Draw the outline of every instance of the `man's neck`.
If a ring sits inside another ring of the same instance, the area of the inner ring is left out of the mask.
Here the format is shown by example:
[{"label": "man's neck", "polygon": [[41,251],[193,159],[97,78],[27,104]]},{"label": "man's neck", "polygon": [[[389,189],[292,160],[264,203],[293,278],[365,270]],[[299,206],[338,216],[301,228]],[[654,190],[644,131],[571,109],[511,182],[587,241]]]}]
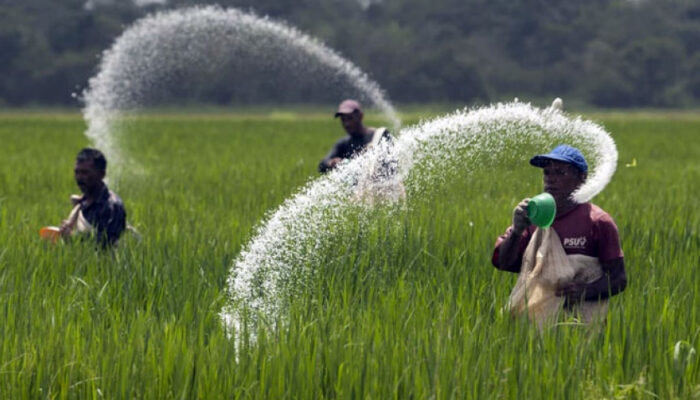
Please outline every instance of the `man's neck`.
[{"label": "man's neck", "polygon": [[363,126],[362,125],[358,132],[354,133],[350,135],[351,137],[359,140],[363,140],[367,141],[372,135],[370,134],[371,132],[367,127]]},{"label": "man's neck", "polygon": [[556,217],[558,217],[567,213],[572,210],[577,206],[580,204],[568,199],[566,200],[561,202],[557,204],[557,210]]},{"label": "man's neck", "polygon": [[105,185],[102,181],[99,186],[88,192],[84,193],[83,200],[84,205],[89,205],[96,201],[99,197],[105,187]]}]

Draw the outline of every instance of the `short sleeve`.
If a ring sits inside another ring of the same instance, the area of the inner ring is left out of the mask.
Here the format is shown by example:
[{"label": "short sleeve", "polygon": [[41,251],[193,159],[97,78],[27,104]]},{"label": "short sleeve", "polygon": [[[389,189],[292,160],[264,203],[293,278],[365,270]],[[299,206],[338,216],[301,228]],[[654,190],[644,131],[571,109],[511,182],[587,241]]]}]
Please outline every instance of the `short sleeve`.
[{"label": "short sleeve", "polygon": [[612,218],[606,214],[596,221],[596,228],[597,250],[599,261],[610,261],[624,257],[620,242],[618,229]]},{"label": "short sleeve", "polygon": [[[499,255],[500,247],[503,241],[511,234],[513,230],[513,226],[511,225],[504,234],[499,236],[496,241],[493,252],[492,257],[492,263],[495,267],[500,268],[499,259]],[[522,263],[522,258],[529,242],[530,238],[530,233],[529,229],[526,229],[521,236],[518,251],[518,265],[517,270],[512,270],[512,272],[519,272],[520,266]]]}]

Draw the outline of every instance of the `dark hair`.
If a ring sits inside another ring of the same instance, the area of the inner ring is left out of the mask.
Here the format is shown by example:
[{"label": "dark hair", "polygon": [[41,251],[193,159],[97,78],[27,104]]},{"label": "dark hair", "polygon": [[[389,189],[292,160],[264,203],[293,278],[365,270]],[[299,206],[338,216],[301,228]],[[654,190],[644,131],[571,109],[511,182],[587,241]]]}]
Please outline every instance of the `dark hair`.
[{"label": "dark hair", "polygon": [[102,171],[106,171],[107,162],[105,157],[103,153],[97,149],[89,148],[83,148],[78,154],[75,161],[79,163],[84,162],[91,161],[97,170]]}]

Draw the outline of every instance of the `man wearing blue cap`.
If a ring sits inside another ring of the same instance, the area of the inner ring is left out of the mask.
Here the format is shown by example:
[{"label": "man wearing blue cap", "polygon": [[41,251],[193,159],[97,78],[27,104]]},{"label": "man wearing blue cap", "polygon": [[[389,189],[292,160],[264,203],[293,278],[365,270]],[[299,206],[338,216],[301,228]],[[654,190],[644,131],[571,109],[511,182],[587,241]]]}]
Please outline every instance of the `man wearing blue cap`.
[{"label": "man wearing blue cap", "polygon": [[[557,208],[555,220],[551,227],[556,231],[567,256],[574,255],[582,255],[597,258],[602,270],[602,276],[593,282],[585,283],[569,282],[557,288],[556,295],[565,298],[564,309],[570,309],[577,303],[599,301],[608,298],[624,290],[627,283],[623,256],[616,224],[606,212],[592,203],[576,203],[570,195],[587,179],[588,166],[584,157],[578,149],[567,145],[559,145],[549,153],[535,156],[530,160],[530,164],[543,169],[544,191],[554,196]],[[523,256],[530,240],[537,229],[528,218],[527,209],[529,200],[527,197],[516,206],[513,213],[512,226],[497,240],[492,258],[493,265],[498,269],[519,273],[523,262]]]}]

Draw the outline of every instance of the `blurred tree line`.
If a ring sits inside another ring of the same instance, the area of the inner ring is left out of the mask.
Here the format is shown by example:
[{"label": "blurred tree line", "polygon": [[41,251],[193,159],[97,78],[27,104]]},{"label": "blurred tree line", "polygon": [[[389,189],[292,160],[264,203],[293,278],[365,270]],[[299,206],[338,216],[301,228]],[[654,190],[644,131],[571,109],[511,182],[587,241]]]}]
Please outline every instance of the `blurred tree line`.
[{"label": "blurred tree line", "polygon": [[688,0],[306,0],[287,1],[273,0],[59,0],[0,0],[0,103],[9,106],[40,105],[78,105],[71,93],[80,93],[97,69],[100,55],[135,20],[151,12],[197,4],[218,4],[224,7],[235,7],[288,22],[337,50],[364,70],[388,92],[392,100],[402,102],[486,102],[515,97],[555,97],[574,98],[591,105],[610,107],[674,107],[700,104],[700,0]]}]

